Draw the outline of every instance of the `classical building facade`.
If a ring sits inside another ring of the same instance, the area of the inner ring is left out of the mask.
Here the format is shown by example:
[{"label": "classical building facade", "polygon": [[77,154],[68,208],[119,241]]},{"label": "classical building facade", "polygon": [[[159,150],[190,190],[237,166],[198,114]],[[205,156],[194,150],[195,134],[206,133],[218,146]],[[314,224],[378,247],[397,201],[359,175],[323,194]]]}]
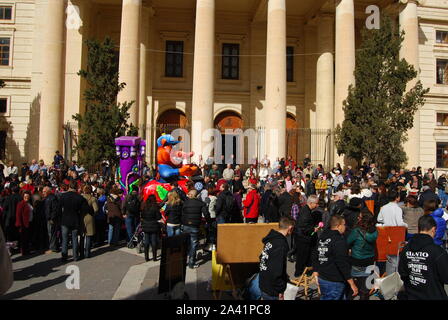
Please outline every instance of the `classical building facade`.
[{"label": "classical building facade", "polygon": [[228,141],[242,141],[241,136],[225,134],[225,129],[242,129],[250,138],[245,141],[245,163],[255,156],[262,158],[266,154],[272,159],[290,155],[300,161],[309,152],[314,163],[331,164],[342,161],[335,153],[331,132],[343,119],[342,101],[346,98],[348,86],[354,82],[355,53],[361,42],[361,31],[365,26],[373,5],[394,17],[406,34],[401,55],[419,70],[419,78],[430,90],[426,103],[416,115],[414,128],[409,133],[410,140],[406,147],[411,166],[447,168],[448,164],[448,0],[438,0],[181,0],[2,0],[0,4],[0,76],[7,84],[0,91],[0,150],[2,158],[16,160],[39,158],[51,162],[56,149],[70,157],[71,146],[76,140],[76,127],[71,116],[85,110],[82,93],[87,85],[76,73],[87,65],[87,49],[84,41],[93,38],[102,40],[109,35],[118,46],[120,80],[127,85],[118,97],[118,102],[135,101],[130,111],[130,121],[139,126],[139,133],[149,141],[148,160],[153,163],[155,138],[162,132],[184,127],[190,133],[184,147],[206,157],[208,142],[201,138],[207,128],[218,128],[222,134],[219,144]]}]

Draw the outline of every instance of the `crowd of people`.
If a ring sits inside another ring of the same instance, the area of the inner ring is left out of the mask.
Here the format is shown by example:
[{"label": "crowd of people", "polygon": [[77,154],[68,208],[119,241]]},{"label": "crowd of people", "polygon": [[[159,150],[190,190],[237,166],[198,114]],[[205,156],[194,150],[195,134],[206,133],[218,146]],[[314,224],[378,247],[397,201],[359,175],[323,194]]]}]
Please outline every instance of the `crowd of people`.
[{"label": "crowd of people", "polygon": [[[218,223],[236,223],[279,222],[281,237],[275,233],[265,238],[265,245],[271,239],[281,247],[283,253],[277,262],[263,261],[264,268],[260,274],[260,286],[264,299],[280,299],[287,283],[286,268],[278,268],[288,260],[295,263],[295,278],[312,269],[318,276],[323,300],[359,295],[361,299],[369,299],[369,291],[366,287],[367,267],[374,263],[377,233],[376,226],[405,226],[407,240],[422,238],[421,233],[431,231],[434,220],[435,230],[432,243],[442,250],[446,242],[446,222],[448,216],[445,212],[448,198],[448,180],[443,173],[437,180],[432,169],[423,172],[420,167],[409,170],[392,170],[381,180],[379,168],[374,164],[365,163],[356,170],[349,166],[344,170],[339,164],[327,171],[321,164],[313,165],[309,156],[305,156],[302,163],[297,163],[290,157],[273,161],[266,158],[253,161],[247,169],[231,163],[215,163],[211,158],[199,163],[199,177],[189,178],[186,192],[173,180],[172,189],[160,204],[153,195],[143,201],[142,186],[157,175],[155,169],[145,165],[142,183],[125,196],[120,186],[113,178],[110,161],[104,160],[101,172],[90,173],[73,161],[69,167],[57,151],[52,165],[47,167],[42,160],[23,164],[19,170],[12,161],[0,171],[0,222],[8,245],[13,251],[16,242],[22,255],[27,255],[34,251],[45,253],[60,252],[63,261],[67,261],[70,245],[75,261],[92,256],[92,246],[118,246],[131,240],[139,225],[144,233],[144,253],[146,261],[150,260],[149,249],[153,249],[151,259],[156,260],[161,237],[187,233],[191,236],[187,262],[190,268],[198,268],[196,255],[200,240],[205,239],[205,250],[212,250],[216,245]],[[447,297],[437,288],[434,297]]]}]

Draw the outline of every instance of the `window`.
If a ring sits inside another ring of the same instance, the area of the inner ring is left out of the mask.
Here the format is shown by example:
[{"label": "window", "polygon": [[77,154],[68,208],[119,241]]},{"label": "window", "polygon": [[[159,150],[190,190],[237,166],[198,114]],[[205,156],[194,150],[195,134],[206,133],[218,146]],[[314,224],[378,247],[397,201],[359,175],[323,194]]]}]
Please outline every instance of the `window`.
[{"label": "window", "polygon": [[168,77],[183,77],[183,53],[184,45],[183,41],[166,41],[166,45],[165,76]]},{"label": "window", "polygon": [[437,80],[437,84],[448,84],[448,60],[446,59],[437,59],[436,72],[438,73],[436,74]]},{"label": "window", "polygon": [[8,66],[9,65],[10,47],[10,38],[0,38],[0,65],[4,66]]},{"label": "window", "polygon": [[0,20],[11,20],[12,18],[12,7],[10,6],[0,6]]},{"label": "window", "polygon": [[438,168],[448,168],[448,142],[437,142],[436,145],[436,158],[437,156],[436,163]]},{"label": "window", "polygon": [[437,126],[448,126],[448,113],[437,113],[437,120],[436,122]]},{"label": "window", "polygon": [[286,58],[287,72],[287,82],[293,82],[294,80],[294,47],[288,46],[286,50],[286,54],[287,54]]},{"label": "window", "polygon": [[441,44],[448,44],[448,31],[436,31],[436,43]]},{"label": "window", "polygon": [[0,98],[0,113],[5,113],[7,112],[7,108],[8,100],[7,98]]},{"label": "window", "polygon": [[237,80],[239,79],[239,44],[232,44],[224,43],[222,49],[222,79],[226,79]]}]

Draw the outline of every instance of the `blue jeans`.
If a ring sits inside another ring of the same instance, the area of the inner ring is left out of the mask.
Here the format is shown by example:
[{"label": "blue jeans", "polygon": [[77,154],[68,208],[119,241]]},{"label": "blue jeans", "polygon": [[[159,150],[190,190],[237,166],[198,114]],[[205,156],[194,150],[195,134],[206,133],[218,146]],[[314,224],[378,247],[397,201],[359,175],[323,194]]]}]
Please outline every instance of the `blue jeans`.
[{"label": "blue jeans", "polygon": [[68,247],[69,233],[71,234],[72,240],[72,245],[73,257],[74,259],[78,259],[78,230],[74,228],[65,226],[61,226],[62,236],[62,248],[61,253],[63,258],[68,256]]},{"label": "blue jeans", "polygon": [[448,198],[448,194],[446,194],[444,190],[440,190],[440,188],[438,191],[438,195],[441,201],[442,207],[443,208],[445,208],[447,203]]},{"label": "blue jeans", "polygon": [[167,236],[169,237],[177,235],[180,235],[181,233],[180,226],[171,226],[167,225]]},{"label": "blue jeans", "polygon": [[217,216],[216,217],[216,222],[217,224],[221,224],[226,223],[226,220],[224,216],[223,215],[219,215]]},{"label": "blue jeans", "polygon": [[151,245],[153,250],[157,250],[158,238],[158,233],[154,233],[144,232],[144,245],[149,247],[149,245]]},{"label": "blue jeans", "polygon": [[92,240],[93,236],[81,235],[80,240],[79,251],[80,249],[80,255],[86,257],[84,258],[89,258],[91,255]]},{"label": "blue jeans", "polygon": [[343,300],[344,293],[345,289],[345,283],[341,282],[334,282],[325,280],[321,278],[318,278],[321,294],[320,300]]},{"label": "blue jeans", "polygon": [[188,264],[189,266],[193,266],[195,264],[196,260],[196,251],[198,246],[199,240],[198,238],[199,234],[199,228],[190,226],[183,225],[182,228],[182,232],[185,233],[189,233],[190,235],[190,243],[188,255]]},{"label": "blue jeans", "polygon": [[112,223],[109,223],[108,242],[110,244],[117,244],[119,240],[120,231],[121,225],[121,220],[119,219],[114,220],[116,221],[112,221]]},{"label": "blue jeans", "polygon": [[125,223],[127,232],[127,242],[129,242],[134,234],[137,226],[137,221],[136,216],[128,214],[125,219]]}]

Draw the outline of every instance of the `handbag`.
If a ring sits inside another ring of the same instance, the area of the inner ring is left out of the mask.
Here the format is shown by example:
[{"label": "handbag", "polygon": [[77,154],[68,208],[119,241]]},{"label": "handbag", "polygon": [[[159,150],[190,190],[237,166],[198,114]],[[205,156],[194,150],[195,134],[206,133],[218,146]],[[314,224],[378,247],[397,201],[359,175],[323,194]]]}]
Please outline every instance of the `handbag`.
[{"label": "handbag", "polygon": [[398,272],[395,272],[383,278],[379,278],[375,279],[375,287],[379,289],[385,300],[396,300],[397,295],[403,285],[403,282]]}]

